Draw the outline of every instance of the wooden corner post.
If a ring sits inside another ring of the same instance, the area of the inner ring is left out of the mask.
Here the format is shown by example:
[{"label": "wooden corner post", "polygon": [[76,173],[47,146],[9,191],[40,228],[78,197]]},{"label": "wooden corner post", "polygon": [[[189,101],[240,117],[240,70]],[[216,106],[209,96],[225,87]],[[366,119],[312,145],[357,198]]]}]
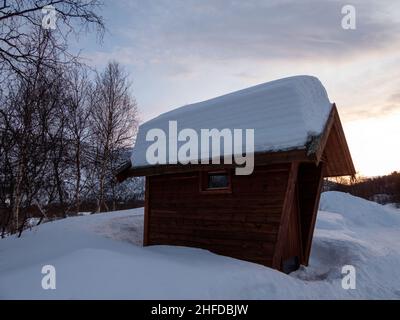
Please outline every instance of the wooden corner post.
[{"label": "wooden corner post", "polygon": [[149,229],[150,201],[150,177],[146,176],[148,177],[145,177],[145,199],[144,218],[144,223],[143,242],[143,246],[148,246],[149,244]]}]

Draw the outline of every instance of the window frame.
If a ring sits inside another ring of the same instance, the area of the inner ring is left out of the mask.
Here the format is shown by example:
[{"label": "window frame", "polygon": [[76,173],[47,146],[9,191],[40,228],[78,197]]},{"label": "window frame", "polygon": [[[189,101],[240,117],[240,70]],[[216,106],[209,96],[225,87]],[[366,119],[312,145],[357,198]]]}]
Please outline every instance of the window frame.
[{"label": "window frame", "polygon": [[[232,171],[228,169],[223,169],[223,170],[201,171],[200,174],[200,179],[199,189],[200,193],[207,194],[221,194],[232,193]],[[210,188],[208,187],[209,179],[210,175],[226,175],[228,179],[228,187]]]}]

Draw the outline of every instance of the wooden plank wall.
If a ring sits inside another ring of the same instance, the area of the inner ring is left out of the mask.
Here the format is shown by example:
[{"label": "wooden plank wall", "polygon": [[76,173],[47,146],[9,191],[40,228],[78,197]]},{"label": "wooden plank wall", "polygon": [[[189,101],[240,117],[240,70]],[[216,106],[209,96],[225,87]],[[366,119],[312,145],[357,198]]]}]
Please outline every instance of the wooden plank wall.
[{"label": "wooden plank wall", "polygon": [[199,187],[199,172],[194,172],[147,177],[149,190],[147,197],[151,198],[148,204],[146,223],[147,227],[147,244],[160,244],[190,246],[204,248],[216,253],[271,266],[286,193],[291,165],[286,164],[255,167],[254,173],[249,176],[240,176],[232,175],[232,192],[227,194],[201,193]]},{"label": "wooden plank wall", "polygon": [[309,258],[312,240],[319,203],[323,181],[323,162],[318,166],[311,164],[304,163],[299,166],[298,185],[298,190],[300,213],[301,232],[303,252],[301,264],[308,265]]},{"label": "wooden plank wall", "polygon": [[296,196],[296,188],[299,164],[296,162],[292,162],[290,168],[285,196],[279,230],[274,253],[273,260],[273,267],[280,270],[282,269],[282,263],[284,260],[286,254],[290,254],[295,248],[295,246],[291,246],[292,242],[291,239],[292,235],[287,232],[291,229],[293,216],[292,212],[295,208],[294,207],[294,203]]},{"label": "wooden plank wall", "polygon": [[282,252],[281,261],[282,262],[290,258],[297,256],[300,263],[302,260],[302,245],[301,230],[299,210],[298,195],[298,189],[296,188],[293,199],[293,203],[292,207],[290,211],[289,220],[288,226],[285,231],[284,244]]}]

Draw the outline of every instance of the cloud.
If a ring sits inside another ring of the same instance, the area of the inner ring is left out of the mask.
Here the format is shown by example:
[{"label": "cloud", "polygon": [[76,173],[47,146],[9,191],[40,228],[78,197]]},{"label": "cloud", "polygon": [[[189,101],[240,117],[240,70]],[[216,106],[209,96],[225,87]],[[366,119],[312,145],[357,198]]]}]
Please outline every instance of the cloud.
[{"label": "cloud", "polygon": [[94,62],[117,59],[125,64],[141,68],[160,68],[169,77],[187,79],[200,71],[204,65],[214,66],[228,65],[233,66],[232,74],[242,79],[252,80],[257,78],[257,72],[237,68],[241,61],[241,66],[287,62],[293,63],[312,62],[344,63],[372,53],[383,54],[390,50],[400,50],[400,13],[400,2],[384,0],[378,2],[370,0],[352,1],[357,13],[357,30],[344,30],[341,26],[343,1],[333,0],[328,1],[312,0],[254,0],[250,1],[234,0],[155,0],[151,1],[133,0],[121,0],[108,5],[108,19],[111,23],[113,47],[90,55]]},{"label": "cloud", "polygon": [[[332,101],[337,103],[344,126],[361,122],[350,131],[349,138],[365,136],[365,130],[372,130],[375,137],[382,133],[369,123],[379,124],[383,128],[390,119],[398,119],[396,113],[400,112],[399,74],[400,62],[400,1],[396,0],[324,0],[151,0],[120,0],[106,2],[107,9],[105,13],[110,31],[102,48],[92,47],[92,51],[86,54],[93,64],[103,66],[108,60],[117,59],[133,73],[135,93],[144,119],[149,119],[174,107],[216,96],[267,81],[296,74],[312,74],[320,78],[327,90]],[[345,30],[341,28],[342,6],[350,3],[356,7],[357,30]],[[386,135],[384,140],[395,146],[397,135]],[[380,148],[382,144],[379,138],[377,143],[368,142],[368,148]],[[359,162],[370,163],[369,157],[360,156]],[[354,139],[354,148],[358,147],[358,140]]]},{"label": "cloud", "polygon": [[[322,80],[334,99],[343,105],[349,118],[356,116],[374,116],[396,110],[398,103],[387,98],[393,91],[394,70],[399,70],[400,60],[394,58],[400,48],[400,2],[384,0],[378,2],[370,0],[352,1],[357,13],[357,30],[344,30],[341,26],[342,15],[341,10],[345,2],[334,0],[327,1],[311,0],[259,0],[245,1],[239,0],[155,0],[151,1],[131,0],[121,0],[108,5],[107,13],[112,35],[111,45],[100,51],[91,52],[87,55],[94,65],[104,65],[108,60],[117,59],[140,77],[144,91],[146,80],[152,88],[155,82],[165,95],[160,103],[171,104],[180,103],[180,99],[169,98],[175,88],[186,88],[187,94],[195,99],[201,99],[231,91],[262,82],[294,74],[314,74]],[[158,98],[147,92],[149,102]]]},{"label": "cloud", "polygon": [[351,121],[363,119],[376,118],[386,117],[398,113],[400,114],[400,93],[396,93],[391,95],[386,100],[383,96],[379,103],[380,104],[374,103],[370,105],[366,104],[364,107],[360,107],[348,108],[343,110],[343,118],[347,121]]},{"label": "cloud", "polygon": [[355,54],[363,54],[369,51],[382,50],[394,42],[399,43],[399,22],[391,17],[385,6],[389,1],[353,1],[357,14],[357,30],[344,30],[341,26],[343,1],[319,1],[315,0],[295,1],[243,1],[189,0],[181,1],[173,0],[144,2],[138,0],[124,3],[131,11],[131,21],[129,28],[122,30],[131,40],[134,47],[140,49],[137,54],[153,60],[157,57],[159,61],[175,59],[200,57],[204,60],[223,61],[239,59],[265,60],[270,59],[332,59],[345,58]]},{"label": "cloud", "polygon": [[391,101],[395,103],[398,103],[400,106],[400,92],[395,92],[397,93],[392,94],[389,99]]},{"label": "cloud", "polygon": [[387,104],[382,106],[380,105],[375,106],[363,109],[355,109],[357,110],[351,109],[349,110],[344,112],[344,117],[345,117],[347,121],[359,120],[362,119],[377,118],[386,117],[391,115],[400,111],[400,105],[392,104]]}]

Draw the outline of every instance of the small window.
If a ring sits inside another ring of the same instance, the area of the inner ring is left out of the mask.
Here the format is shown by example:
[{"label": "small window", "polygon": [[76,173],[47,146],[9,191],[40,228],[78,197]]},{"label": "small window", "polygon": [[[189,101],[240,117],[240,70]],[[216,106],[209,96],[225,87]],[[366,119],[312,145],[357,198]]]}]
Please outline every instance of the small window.
[{"label": "small window", "polygon": [[207,189],[214,189],[229,188],[229,179],[228,174],[219,173],[217,174],[209,174],[208,177],[208,184]]},{"label": "small window", "polygon": [[201,187],[200,191],[208,193],[216,193],[220,192],[224,193],[228,192],[229,194],[231,191],[231,174],[229,170],[224,171],[212,172],[201,172]]}]

